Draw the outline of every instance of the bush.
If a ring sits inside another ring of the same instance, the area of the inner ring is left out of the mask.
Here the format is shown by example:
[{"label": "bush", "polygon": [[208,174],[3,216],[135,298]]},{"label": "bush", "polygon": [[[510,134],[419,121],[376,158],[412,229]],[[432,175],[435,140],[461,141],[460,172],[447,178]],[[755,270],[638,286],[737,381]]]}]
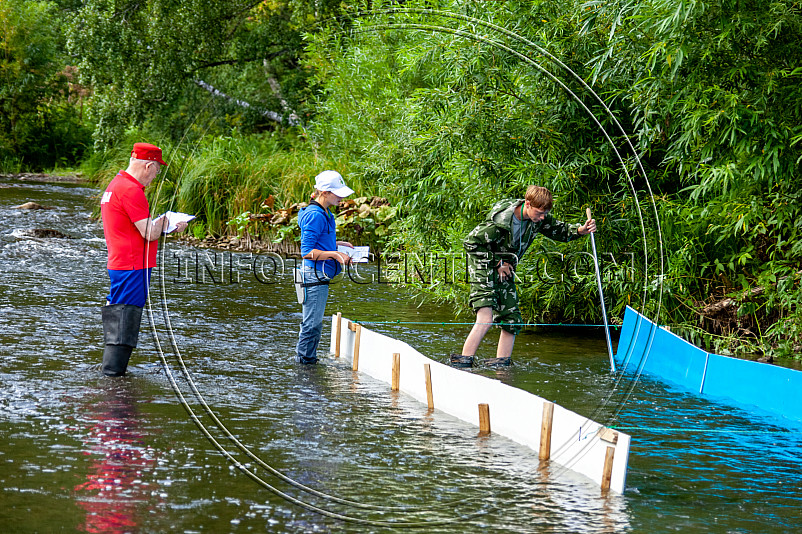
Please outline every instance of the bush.
[{"label": "bush", "polygon": [[3,83],[0,88],[0,168],[7,172],[18,172],[22,170],[41,170],[75,165],[82,158],[91,141],[91,129],[83,124],[69,81],[73,73],[65,66],[65,59],[61,47],[60,22],[53,3],[27,0],[6,0],[0,6],[0,53],[3,57]]}]

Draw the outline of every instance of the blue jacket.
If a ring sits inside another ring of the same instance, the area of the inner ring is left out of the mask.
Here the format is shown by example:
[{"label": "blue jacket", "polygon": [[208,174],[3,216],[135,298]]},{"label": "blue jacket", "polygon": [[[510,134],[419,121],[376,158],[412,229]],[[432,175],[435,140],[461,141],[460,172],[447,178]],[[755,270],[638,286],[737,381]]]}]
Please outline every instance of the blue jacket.
[{"label": "blue jacket", "polygon": [[[315,249],[323,251],[337,251],[335,217],[328,210],[324,210],[319,204],[313,202],[308,206],[300,210],[298,218],[298,224],[301,230],[301,255],[305,256]],[[336,276],[341,270],[341,264],[334,259],[314,261],[305,259],[304,263],[305,269],[313,269],[317,272],[332,277]]]}]

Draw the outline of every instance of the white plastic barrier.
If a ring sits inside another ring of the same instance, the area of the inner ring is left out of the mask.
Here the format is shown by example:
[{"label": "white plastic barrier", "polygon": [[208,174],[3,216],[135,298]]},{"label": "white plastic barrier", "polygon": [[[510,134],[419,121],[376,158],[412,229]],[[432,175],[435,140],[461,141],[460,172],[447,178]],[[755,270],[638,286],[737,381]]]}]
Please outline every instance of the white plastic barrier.
[{"label": "white plastic barrier", "polygon": [[[547,459],[588,477],[603,488],[620,493],[624,491],[630,442],[630,436],[603,426],[589,419],[527,392],[502,383],[497,380],[456,369],[427,358],[406,343],[371,331],[338,315],[332,316],[331,352],[350,361],[355,369],[387,383],[394,384],[394,358],[398,364],[395,371],[398,389],[421,402],[486,430],[505,436],[536,451],[541,459]],[[431,400],[426,385],[431,390]],[[427,382],[427,370],[431,378]]]}]

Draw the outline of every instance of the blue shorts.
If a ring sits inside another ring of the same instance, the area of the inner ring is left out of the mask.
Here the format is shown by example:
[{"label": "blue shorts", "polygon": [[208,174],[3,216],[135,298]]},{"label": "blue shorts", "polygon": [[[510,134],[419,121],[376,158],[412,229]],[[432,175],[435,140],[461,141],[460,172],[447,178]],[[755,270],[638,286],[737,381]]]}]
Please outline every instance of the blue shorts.
[{"label": "blue shorts", "polygon": [[110,293],[106,298],[109,304],[128,304],[140,307],[144,307],[147,300],[148,290],[152,268],[147,269],[131,270],[108,270],[109,277],[111,282]]}]

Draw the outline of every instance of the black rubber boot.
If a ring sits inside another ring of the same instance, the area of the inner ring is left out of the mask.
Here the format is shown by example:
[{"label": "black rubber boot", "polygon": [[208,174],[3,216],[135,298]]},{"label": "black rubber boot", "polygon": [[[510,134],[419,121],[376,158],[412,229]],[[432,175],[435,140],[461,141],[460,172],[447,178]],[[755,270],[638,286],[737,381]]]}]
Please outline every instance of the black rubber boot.
[{"label": "black rubber boot", "polygon": [[106,344],[104,350],[103,357],[103,361],[101,369],[102,373],[107,376],[124,376],[126,372],[128,363],[134,347],[127,345],[120,345]]},{"label": "black rubber boot", "polygon": [[102,307],[102,318],[104,330],[104,338],[105,346],[103,358],[102,371],[105,376],[124,376],[126,372],[128,363],[133,350],[137,345],[143,307],[123,304],[113,304]]},{"label": "black rubber boot", "polygon": [[451,365],[455,367],[468,368],[473,366],[474,356],[464,356],[458,353],[450,354],[450,361]]},{"label": "black rubber boot", "polygon": [[511,357],[497,357],[494,358],[483,360],[483,364],[489,367],[506,367],[511,365]]}]

